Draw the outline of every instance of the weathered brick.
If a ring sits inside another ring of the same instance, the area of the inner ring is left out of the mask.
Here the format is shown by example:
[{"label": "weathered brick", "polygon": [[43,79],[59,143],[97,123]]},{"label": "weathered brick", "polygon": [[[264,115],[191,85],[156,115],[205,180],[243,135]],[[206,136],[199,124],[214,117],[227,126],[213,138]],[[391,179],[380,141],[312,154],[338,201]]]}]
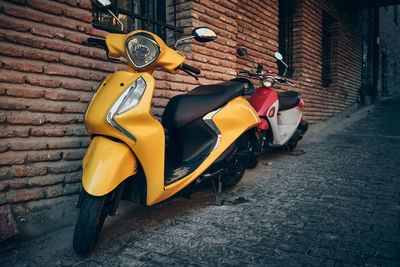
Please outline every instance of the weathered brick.
[{"label": "weathered brick", "polygon": [[36,26],[31,26],[30,31],[32,34],[40,36],[52,38],[63,39],[65,36],[63,32],[61,31],[54,30],[50,27],[45,27],[34,25]]},{"label": "weathered brick", "polygon": [[58,0],[56,1],[61,2],[67,4],[71,6],[78,6],[78,5],[81,0]]},{"label": "weathered brick", "polygon": [[58,66],[46,66],[45,69],[45,73],[51,75],[56,75],[65,76],[76,77],[77,75],[76,69],[69,69],[64,67]]},{"label": "weathered brick", "polygon": [[5,82],[15,83],[19,83],[20,84],[25,82],[25,77],[21,74],[17,75],[13,75],[12,73],[7,74],[5,73],[0,73],[0,81]]},{"label": "weathered brick", "polygon": [[93,87],[93,84],[86,82],[81,82],[81,83],[70,81],[62,81],[61,87],[67,89],[80,90],[91,91]]},{"label": "weathered brick", "polygon": [[81,146],[81,142],[80,139],[76,138],[70,138],[65,137],[61,138],[55,138],[47,139],[46,144],[47,142],[47,147],[50,149],[72,148],[77,148]]},{"label": "weathered brick", "polygon": [[3,97],[3,99],[0,103],[0,109],[9,110],[24,110],[27,108],[27,104],[25,100],[23,99],[12,97]]},{"label": "weathered brick", "polygon": [[23,52],[23,56],[27,58],[36,59],[42,60],[48,62],[57,62],[59,61],[59,57],[60,56],[56,55],[49,54],[45,52],[32,49],[30,50],[26,50]]},{"label": "weathered brick", "polygon": [[64,112],[71,113],[84,113],[86,111],[87,105],[86,103],[82,103],[78,102],[79,103],[66,103],[63,108]]},{"label": "weathered brick", "polygon": [[68,136],[85,136],[87,135],[87,131],[85,126],[83,125],[72,125],[74,126],[69,126],[65,127],[65,135]]},{"label": "weathered brick", "polygon": [[29,127],[25,126],[7,125],[1,125],[0,128],[0,137],[25,137],[29,136]]},{"label": "weathered brick", "polygon": [[3,142],[7,142],[10,149],[16,151],[37,150],[41,150],[46,149],[46,145],[45,140],[39,139],[32,137],[28,138],[21,138],[7,139],[3,140]]},{"label": "weathered brick", "polygon": [[64,16],[79,20],[85,22],[90,23],[93,21],[93,17],[91,16],[90,12],[86,11],[81,11],[68,9],[64,9],[63,12]]},{"label": "weathered brick", "polygon": [[5,13],[8,15],[26,19],[39,22],[43,21],[43,17],[37,12],[27,12],[22,8],[18,7],[16,8],[5,6],[3,8],[4,13]]},{"label": "weathered brick", "polygon": [[64,180],[62,180],[66,183],[72,183],[81,182],[82,176],[82,171],[78,171],[76,172],[67,174],[64,176]]},{"label": "weathered brick", "polygon": [[5,167],[0,167],[0,179],[7,179],[11,177],[11,167],[9,166],[3,166]]},{"label": "weathered brick", "polygon": [[43,188],[39,187],[35,188],[23,189],[13,190],[10,193],[9,202],[12,203],[20,202],[22,201],[33,200],[41,198],[44,196]]},{"label": "weathered brick", "polygon": [[87,27],[85,30],[85,32],[91,35],[97,36],[105,38],[108,33],[104,31],[92,28],[93,27]]},{"label": "weathered brick", "polygon": [[38,151],[36,152],[29,152],[26,159],[28,163],[29,162],[33,162],[50,161],[55,161],[61,159],[61,152],[59,151]]},{"label": "weathered brick", "polygon": [[76,32],[68,32],[67,34],[66,32],[64,39],[78,44],[82,44],[85,41],[87,41],[87,36],[80,34]]},{"label": "weathered brick", "polygon": [[46,87],[55,88],[60,86],[61,84],[59,80],[42,78],[43,77],[31,77],[30,76],[26,77],[26,79],[27,82],[32,85],[36,85]]},{"label": "weathered brick", "polygon": [[24,32],[28,31],[29,29],[30,28],[28,24],[26,24],[19,22],[14,19],[10,18],[11,17],[1,15],[0,18],[0,28],[12,29],[17,31]]},{"label": "weathered brick", "polygon": [[27,4],[31,7],[38,10],[53,14],[57,15],[61,15],[62,13],[62,8],[58,6],[54,5],[50,2],[46,2],[38,0],[27,0]]},{"label": "weathered brick", "polygon": [[11,124],[28,124],[39,125],[44,123],[45,122],[45,118],[40,114],[35,114],[27,112],[10,112],[7,117],[7,122]]},{"label": "weathered brick", "polygon": [[58,175],[47,174],[47,175],[29,178],[28,183],[29,187],[45,186],[57,184],[64,182],[65,176],[64,174]]},{"label": "weathered brick", "polygon": [[32,128],[30,131],[30,135],[35,136],[45,136],[50,137],[59,136],[63,136],[64,134],[64,130],[59,128],[53,127],[44,127],[42,128]]},{"label": "weathered brick", "polygon": [[79,3],[79,7],[84,9],[91,10],[92,10],[92,4],[90,0],[80,0]]},{"label": "weathered brick", "polygon": [[69,162],[59,162],[51,164],[48,167],[48,172],[52,174],[65,173],[67,173],[79,170],[81,167],[81,161],[76,162],[72,161],[67,161]]},{"label": "weathered brick", "polygon": [[62,56],[61,55],[60,60],[63,64],[72,66],[90,68],[91,66],[91,64],[86,60],[81,57],[67,56]]},{"label": "weathered brick", "polygon": [[82,159],[84,156],[86,152],[86,149],[76,149],[72,151],[67,151],[63,153],[63,158],[66,160],[73,160]]},{"label": "weathered brick", "polygon": [[50,114],[46,116],[46,122],[50,123],[67,124],[77,122],[81,120],[82,120],[82,116],[76,115],[55,114],[54,114]]},{"label": "weathered brick", "polygon": [[14,177],[29,177],[43,175],[47,173],[47,167],[44,165],[37,165],[32,164],[34,165],[21,165],[13,166],[12,168],[12,172]]},{"label": "weathered brick", "polygon": [[63,107],[61,103],[56,103],[52,101],[44,101],[41,99],[30,103],[29,106],[29,111],[34,112],[43,112],[60,113],[63,111]]},{"label": "weathered brick", "polygon": [[44,42],[41,40],[36,39],[25,36],[17,35],[13,35],[9,34],[11,35],[6,35],[6,40],[10,42],[28,46],[30,47],[43,48],[45,47],[45,42]]},{"label": "weathered brick", "polygon": [[4,141],[3,140],[1,144],[0,142],[0,153],[3,152],[7,151],[9,147],[9,144]]},{"label": "weathered brick", "polygon": [[14,96],[28,98],[40,98],[44,96],[45,92],[41,90],[33,89],[23,89],[7,88],[6,94],[10,96]]},{"label": "weathered brick", "polygon": [[28,72],[38,73],[43,72],[43,68],[41,65],[33,64],[25,62],[14,62],[10,60],[8,60],[4,62],[5,64],[4,68],[7,69],[19,71]]},{"label": "weathered brick", "polygon": [[62,101],[66,100],[69,101],[76,101],[80,99],[79,95],[70,94],[64,93],[50,92],[46,92],[45,97],[46,99]]},{"label": "weathered brick", "polygon": [[6,180],[7,181],[1,181],[0,184],[0,192],[6,191],[9,190],[10,185],[10,181]]},{"label": "weathered brick", "polygon": [[0,165],[15,165],[22,164],[25,162],[26,158],[26,153],[24,152],[20,152],[8,151],[10,152],[1,153],[0,156]]}]

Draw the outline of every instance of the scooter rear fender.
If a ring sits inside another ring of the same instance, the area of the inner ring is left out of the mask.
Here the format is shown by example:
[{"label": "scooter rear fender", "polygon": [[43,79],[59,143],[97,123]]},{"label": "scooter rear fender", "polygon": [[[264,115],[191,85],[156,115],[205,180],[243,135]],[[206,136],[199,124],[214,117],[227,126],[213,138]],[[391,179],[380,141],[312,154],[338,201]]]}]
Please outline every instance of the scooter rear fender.
[{"label": "scooter rear fender", "polygon": [[83,160],[83,168],[82,183],[85,190],[88,193],[95,196],[101,196],[107,194],[113,190],[122,182],[127,178],[137,173],[137,161],[130,148],[125,143],[114,141],[108,138],[101,136],[95,136],[92,141]]}]

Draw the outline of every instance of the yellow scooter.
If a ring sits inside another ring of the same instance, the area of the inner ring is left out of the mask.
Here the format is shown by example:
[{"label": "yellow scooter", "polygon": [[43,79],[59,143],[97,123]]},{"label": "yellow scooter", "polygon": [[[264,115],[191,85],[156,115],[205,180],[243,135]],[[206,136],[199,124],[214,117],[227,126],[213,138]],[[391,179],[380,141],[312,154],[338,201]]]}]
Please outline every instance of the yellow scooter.
[{"label": "yellow scooter", "polygon": [[[85,121],[89,136],[92,140],[83,161],[82,189],[78,202],[80,209],[73,240],[73,246],[76,252],[83,255],[93,250],[106,217],[115,214],[120,199],[135,201],[149,206],[160,202],[172,196],[197,181],[212,179],[217,204],[223,204],[219,194],[222,186],[232,186],[242,178],[252,153],[252,144],[257,142],[255,127],[260,121],[256,112],[243,96],[252,93],[254,89],[249,81],[243,78],[239,78],[213,85],[200,86],[187,93],[173,97],[165,108],[161,123],[152,115],[150,109],[156,82],[151,74],[155,69],[160,68],[171,73],[183,71],[197,78],[201,71],[184,63],[185,56],[170,48],[156,35],[150,32],[137,30],[127,34],[110,34],[103,40],[90,38],[89,42],[105,46],[109,56],[126,58],[129,68],[125,71],[118,71],[107,76],[95,93],[85,115]],[[216,34],[208,28],[202,27],[193,30],[192,35],[197,41],[206,42],[216,39]]]}]

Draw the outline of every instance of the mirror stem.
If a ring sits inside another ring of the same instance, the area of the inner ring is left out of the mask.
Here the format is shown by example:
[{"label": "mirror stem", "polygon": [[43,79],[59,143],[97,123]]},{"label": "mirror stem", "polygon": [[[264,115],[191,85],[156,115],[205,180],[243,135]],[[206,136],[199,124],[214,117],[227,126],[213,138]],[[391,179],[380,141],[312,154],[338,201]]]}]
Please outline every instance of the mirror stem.
[{"label": "mirror stem", "polygon": [[288,65],[282,60],[279,61],[285,66],[285,70],[283,74],[283,77],[287,77],[286,76],[288,69]]},{"label": "mirror stem", "polygon": [[123,24],[113,12],[109,9],[107,9],[110,14],[120,23],[121,27],[121,32],[123,32],[124,25]]},{"label": "mirror stem", "polygon": [[195,36],[188,36],[190,37],[185,37],[178,40],[176,42],[173,49],[176,50],[179,43],[180,43],[193,38]]},{"label": "mirror stem", "polygon": [[246,54],[246,55],[252,63],[252,70],[250,71],[254,72],[254,66],[255,62],[250,56]]}]

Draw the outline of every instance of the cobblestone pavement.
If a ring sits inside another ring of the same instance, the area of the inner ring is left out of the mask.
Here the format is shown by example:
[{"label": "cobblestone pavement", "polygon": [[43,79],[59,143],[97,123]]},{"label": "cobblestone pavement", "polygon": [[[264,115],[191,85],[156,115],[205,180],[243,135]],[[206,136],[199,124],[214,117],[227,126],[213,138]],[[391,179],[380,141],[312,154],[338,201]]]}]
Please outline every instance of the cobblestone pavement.
[{"label": "cobblestone pavement", "polygon": [[[207,191],[195,192],[190,200],[176,198],[151,208],[137,208],[128,206],[118,217],[106,225],[97,250],[89,258],[80,258],[73,253],[71,246],[72,227],[60,232],[57,238],[53,235],[2,255],[0,265],[43,265],[112,266],[208,266],[231,265],[264,266],[333,266],[354,265],[377,266],[400,266],[400,98],[387,100],[365,110],[361,119],[345,118],[341,128],[311,135],[301,146],[306,153],[300,156],[290,156],[283,151],[267,164],[267,158],[254,170],[249,170],[241,183],[232,190],[224,193],[230,199],[244,197],[247,201],[237,205],[230,204],[219,207],[211,205],[212,195]],[[137,216],[131,215],[128,211],[133,211]]]}]

